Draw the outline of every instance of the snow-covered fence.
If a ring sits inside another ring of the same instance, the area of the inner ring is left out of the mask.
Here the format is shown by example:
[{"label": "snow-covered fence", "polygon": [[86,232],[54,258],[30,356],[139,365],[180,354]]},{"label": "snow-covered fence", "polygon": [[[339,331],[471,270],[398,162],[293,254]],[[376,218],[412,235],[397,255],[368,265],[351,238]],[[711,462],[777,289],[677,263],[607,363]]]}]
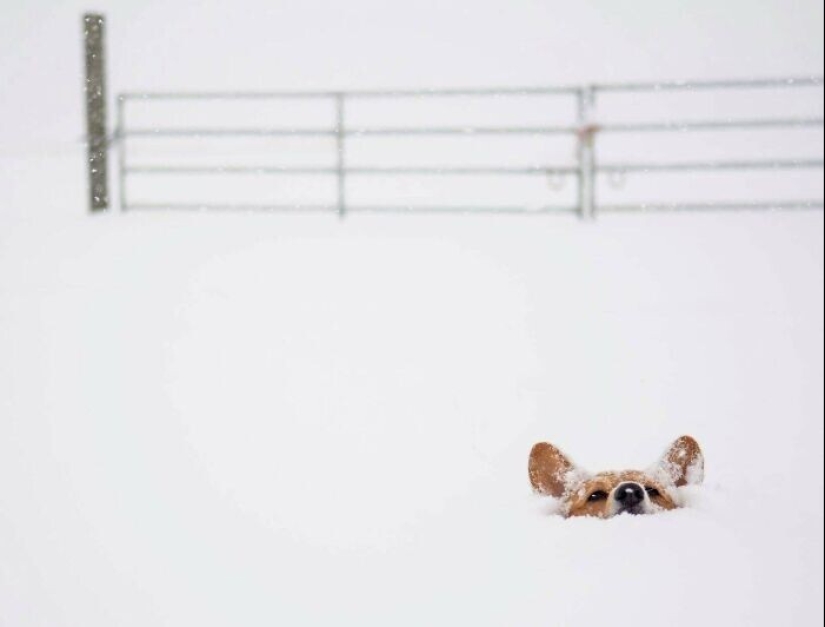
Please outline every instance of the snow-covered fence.
[{"label": "snow-covered fence", "polygon": [[649,210],[762,209],[821,209],[823,205],[823,80],[817,77],[743,80],[608,84],[560,87],[276,92],[128,92],[117,95],[115,139],[120,210],[157,209],[199,209],[352,212],[450,212],[575,213],[590,219],[598,213]]}]

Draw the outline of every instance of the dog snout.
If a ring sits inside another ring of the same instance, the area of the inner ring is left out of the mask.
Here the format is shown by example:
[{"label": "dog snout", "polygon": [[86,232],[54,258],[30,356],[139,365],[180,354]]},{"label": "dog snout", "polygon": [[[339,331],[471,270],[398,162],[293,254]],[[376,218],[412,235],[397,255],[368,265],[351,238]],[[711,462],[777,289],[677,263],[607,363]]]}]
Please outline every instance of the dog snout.
[{"label": "dog snout", "polygon": [[637,483],[631,482],[627,482],[618,486],[614,492],[614,498],[622,509],[626,509],[634,507],[644,501],[645,494],[642,486]]}]

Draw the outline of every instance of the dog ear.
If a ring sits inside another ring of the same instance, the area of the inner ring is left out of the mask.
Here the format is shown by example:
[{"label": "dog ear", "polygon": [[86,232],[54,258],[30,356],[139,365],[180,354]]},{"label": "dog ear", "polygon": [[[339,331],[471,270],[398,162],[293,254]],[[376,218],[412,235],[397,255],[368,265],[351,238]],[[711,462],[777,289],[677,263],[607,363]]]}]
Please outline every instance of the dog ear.
[{"label": "dog ear", "polygon": [[549,495],[559,498],[572,489],[573,486],[583,474],[560,450],[551,444],[543,442],[533,446],[530,454],[528,467],[530,480],[535,491],[541,494]]},{"label": "dog ear", "polygon": [[701,484],[704,478],[704,457],[698,442],[690,436],[685,435],[679,438],[666,450],[655,467],[658,475],[676,487]]}]

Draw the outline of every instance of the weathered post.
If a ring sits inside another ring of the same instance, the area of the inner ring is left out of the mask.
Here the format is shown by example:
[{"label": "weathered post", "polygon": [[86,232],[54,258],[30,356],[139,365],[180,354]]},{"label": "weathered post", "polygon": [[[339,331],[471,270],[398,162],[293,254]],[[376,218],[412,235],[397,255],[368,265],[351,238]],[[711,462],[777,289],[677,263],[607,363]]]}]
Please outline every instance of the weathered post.
[{"label": "weathered post", "polygon": [[89,176],[90,210],[95,211],[107,210],[109,204],[107,178],[107,156],[108,144],[106,118],[105,69],[104,60],[104,16],[99,14],[85,14],[83,18],[85,53],[85,82],[84,86],[86,106],[87,165]]}]

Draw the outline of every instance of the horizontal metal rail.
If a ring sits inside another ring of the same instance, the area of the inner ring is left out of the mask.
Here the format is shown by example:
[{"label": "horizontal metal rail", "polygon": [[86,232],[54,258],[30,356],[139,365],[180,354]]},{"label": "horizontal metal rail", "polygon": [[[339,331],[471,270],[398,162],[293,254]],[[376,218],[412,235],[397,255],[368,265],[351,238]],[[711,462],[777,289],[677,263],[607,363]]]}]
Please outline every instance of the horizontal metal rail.
[{"label": "horizontal metal rail", "polygon": [[[577,134],[582,130],[574,126],[548,126],[544,127],[429,127],[407,128],[403,127],[347,129],[340,133],[334,129],[320,128],[275,128],[271,129],[237,128],[139,128],[122,131],[121,137],[242,137],[246,136],[293,137],[335,137],[342,135],[349,137],[378,136],[454,135],[459,136],[494,135],[536,135]],[[780,118],[775,119],[727,120],[708,120],[644,123],[615,123],[600,125],[593,130],[600,132],[667,132],[737,130],[824,126],[824,118]]]},{"label": "horizontal metal rail", "polygon": [[465,88],[419,89],[358,90],[336,91],[269,91],[259,92],[251,91],[219,92],[209,91],[187,92],[126,92],[121,94],[122,98],[130,100],[180,100],[203,99],[207,100],[260,99],[324,99],[333,98],[343,95],[347,98],[405,98],[430,97],[537,96],[572,95],[578,92],[578,87],[529,86],[527,87],[497,88]]},{"label": "horizontal metal rail", "polygon": [[822,117],[815,118],[785,118],[706,120],[676,121],[645,123],[611,123],[599,125],[597,130],[601,132],[667,132],[737,130],[770,129],[779,128],[802,128],[818,126],[822,126],[825,121]]},{"label": "horizontal metal rail", "polygon": [[748,201],[740,201],[681,203],[677,202],[671,203],[656,202],[652,203],[617,204],[607,204],[599,206],[599,212],[632,212],[697,211],[713,211],[717,210],[766,211],[795,210],[793,211],[819,210],[823,208],[823,200],[815,200],[789,201],[760,201],[756,202]]},{"label": "horizontal metal rail", "polygon": [[540,127],[402,127],[349,128],[339,132],[333,128],[278,128],[266,129],[244,128],[158,128],[152,129],[140,128],[123,131],[122,137],[169,137],[260,136],[313,137],[336,137],[343,135],[347,137],[379,136],[454,135],[462,136],[483,135],[527,135],[576,134],[579,129],[573,126],[544,126]]},{"label": "horizontal metal rail", "polygon": [[332,128],[276,128],[270,129],[256,128],[136,128],[123,131],[121,137],[127,138],[132,137],[252,137],[260,136],[279,137],[334,137],[339,134]]},{"label": "horizontal metal rail", "polygon": [[[163,92],[143,91],[122,93],[121,98],[131,100],[189,100],[194,99],[217,100],[248,99],[316,99],[333,98],[344,94],[348,98],[394,98],[441,97],[568,95],[576,95],[581,90],[581,86],[523,86],[498,88],[492,87],[469,88],[358,90],[337,91],[333,90],[299,91],[231,91],[227,92],[205,91],[188,92],[178,91]],[[816,87],[824,85],[822,77],[797,77],[793,78],[777,78],[734,80],[606,83],[595,83],[591,88],[596,91],[661,91],[703,89],[753,89],[799,87]]]},{"label": "horizontal metal rail", "polygon": [[[599,207],[599,212],[627,213],[640,212],[738,210],[744,211],[817,210],[823,208],[823,200],[804,201],[751,202],[663,203],[607,204]],[[579,206],[541,206],[535,207],[517,206],[439,205],[349,205],[346,212],[373,213],[498,214],[579,214]],[[338,211],[338,205],[328,204],[299,204],[293,205],[275,204],[215,203],[173,203],[136,203],[128,205],[130,209],[153,210],[254,212],[277,212],[296,213],[309,212],[334,213]]]},{"label": "horizontal metal rail", "polygon": [[[587,217],[599,212],[739,210],[798,210],[822,208],[823,200],[809,200],[627,203],[603,204],[594,201],[597,175],[620,176],[630,173],[782,171],[824,168],[822,157],[699,160],[646,163],[598,163],[597,138],[603,134],[752,131],[823,128],[825,119],[817,114],[797,117],[726,118],[600,122],[594,115],[597,95],[612,92],[673,92],[681,90],[747,90],[823,87],[822,77],[802,77],[741,80],[605,83],[586,86],[372,90],[339,91],[131,92],[119,96],[117,129],[114,138],[118,147],[121,205],[125,209],[144,209],[306,212],[425,213],[451,213],[564,214],[574,212]],[[578,206],[485,206],[396,204],[392,205],[349,205],[346,193],[346,176],[547,176],[553,189],[560,189],[566,176],[578,178]],[[399,166],[350,165],[346,155],[347,142],[366,137],[432,137],[437,136],[462,138],[477,137],[569,136],[575,139],[579,148],[575,165]],[[464,126],[347,126],[344,104],[356,99],[457,97],[468,98],[529,97],[570,96],[575,120],[571,124]],[[125,178],[129,175],[288,175],[333,176],[337,177],[337,202],[328,204],[210,203],[127,202]],[[327,100],[332,106],[336,118],[333,126],[299,127],[130,128],[125,121],[124,109],[129,101],[248,100]],[[215,139],[242,137],[326,138],[334,141],[334,165],[195,165],[159,163],[129,164],[126,158],[126,141],[132,138]]]},{"label": "horizontal metal rail", "polygon": [[[347,212],[372,213],[430,213],[447,214],[451,213],[508,214],[539,214],[544,213],[557,214],[578,212],[578,206],[541,206],[533,208],[522,206],[441,205],[347,205]],[[154,210],[259,212],[288,212],[300,213],[306,211],[328,213],[338,212],[339,208],[337,204],[304,205],[225,203],[135,203],[129,205],[129,209]]]},{"label": "horizontal metal rail", "polygon": [[799,160],[764,160],[730,161],[682,162],[666,163],[630,163],[622,164],[618,163],[597,165],[597,169],[602,172],[609,173],[629,173],[693,171],[734,170],[775,170],[798,169],[812,169],[825,167],[825,162],[821,159],[801,159]]},{"label": "horizontal metal rail", "polygon": [[222,211],[255,212],[291,212],[295,213],[310,212],[336,212],[338,209],[337,205],[327,204],[277,204],[255,203],[187,203],[165,202],[135,202],[128,205],[128,210],[168,210],[191,211]]},{"label": "horizontal metal rail", "polygon": [[[578,173],[578,169],[572,166],[548,167],[385,167],[346,167],[347,174],[358,175],[465,176],[482,175],[572,175]],[[208,175],[219,174],[281,174],[304,175],[337,175],[339,171],[336,167],[244,166],[183,166],[147,165],[145,166],[130,166],[124,169],[127,173],[144,174],[174,174],[187,175],[204,174]]]},{"label": "horizontal metal rail", "polygon": [[[825,160],[767,160],[654,163],[610,163],[595,166],[600,173],[646,173],[684,171],[811,169],[825,167]],[[357,175],[461,176],[490,175],[512,176],[527,175],[578,175],[578,169],[571,166],[499,167],[349,167],[346,174]],[[303,175],[338,175],[338,169],[334,167],[246,166],[206,166],[139,165],[126,167],[124,172],[134,174],[207,175],[260,175],[264,174]]]},{"label": "horizontal metal rail", "polygon": [[703,80],[681,81],[651,82],[598,83],[593,86],[594,90],[603,92],[616,91],[667,91],[690,90],[741,89],[760,89],[806,87],[821,87],[823,83],[823,77],[794,77],[792,78],[775,78],[732,80]]}]

